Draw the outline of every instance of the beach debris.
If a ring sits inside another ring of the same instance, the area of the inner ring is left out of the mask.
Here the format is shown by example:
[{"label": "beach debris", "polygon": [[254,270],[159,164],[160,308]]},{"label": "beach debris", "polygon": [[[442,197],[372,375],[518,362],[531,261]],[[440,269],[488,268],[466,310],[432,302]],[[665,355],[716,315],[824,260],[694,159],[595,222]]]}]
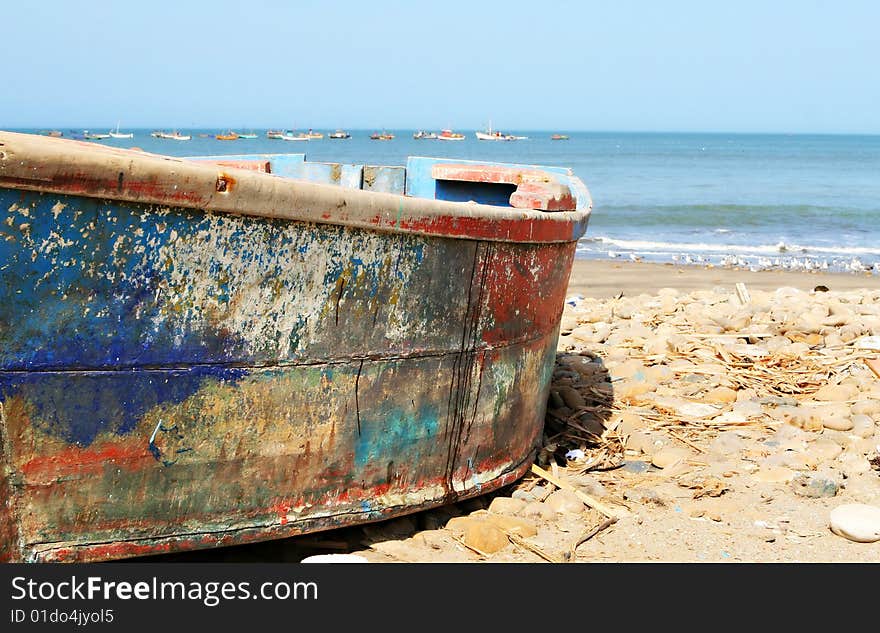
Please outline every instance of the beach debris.
[{"label": "beach debris", "polygon": [[742,305],[746,305],[750,303],[751,299],[750,295],[744,283],[738,281],[735,285],[737,296],[739,300]]},{"label": "beach debris", "polygon": [[574,461],[583,460],[586,458],[586,455],[582,449],[573,449],[566,452],[565,455],[566,459]]}]

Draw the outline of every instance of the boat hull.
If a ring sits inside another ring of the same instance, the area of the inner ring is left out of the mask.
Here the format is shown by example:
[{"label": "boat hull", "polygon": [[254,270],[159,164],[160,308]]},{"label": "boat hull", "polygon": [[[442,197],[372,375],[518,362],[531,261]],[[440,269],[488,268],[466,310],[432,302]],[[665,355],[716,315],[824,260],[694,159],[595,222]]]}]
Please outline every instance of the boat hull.
[{"label": "boat hull", "polygon": [[481,494],[517,480],[531,464],[541,434],[562,309],[576,241],[534,243],[396,231],[13,188],[0,188],[0,207],[8,217],[0,226],[0,256],[5,264],[0,284],[0,485],[7,501],[0,510],[0,561],[91,561],[243,543],[380,520]]}]

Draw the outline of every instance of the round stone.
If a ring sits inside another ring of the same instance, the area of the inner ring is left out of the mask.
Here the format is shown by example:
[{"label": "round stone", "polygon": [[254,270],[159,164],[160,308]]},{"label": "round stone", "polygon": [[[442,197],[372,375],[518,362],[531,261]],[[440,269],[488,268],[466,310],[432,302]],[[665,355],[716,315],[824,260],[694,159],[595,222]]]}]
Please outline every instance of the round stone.
[{"label": "round stone", "polygon": [[830,513],[830,528],[833,533],[856,542],[874,542],[880,540],[880,508],[864,504],[844,504],[836,508]]},{"label": "round stone", "polygon": [[692,452],[687,449],[679,447],[669,447],[661,449],[653,454],[651,460],[653,465],[659,468],[666,468],[674,464],[687,459],[692,456]]},{"label": "round stone", "polygon": [[545,505],[558,513],[580,513],[584,511],[584,505],[580,498],[571,490],[560,489],[552,493],[545,501]]}]

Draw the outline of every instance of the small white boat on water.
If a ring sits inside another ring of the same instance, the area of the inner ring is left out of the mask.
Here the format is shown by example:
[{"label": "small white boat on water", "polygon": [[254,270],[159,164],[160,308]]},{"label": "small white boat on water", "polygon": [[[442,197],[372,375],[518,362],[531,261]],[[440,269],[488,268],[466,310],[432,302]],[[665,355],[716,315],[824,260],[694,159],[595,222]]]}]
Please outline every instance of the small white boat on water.
[{"label": "small white boat on water", "polygon": [[118,121],[115,131],[110,131],[109,136],[116,139],[130,139],[134,137],[133,133],[124,133],[120,132],[120,125]]},{"label": "small white boat on water", "polygon": [[485,131],[479,131],[475,132],[476,137],[478,140],[501,141],[509,141],[516,140],[518,137],[500,132],[492,129],[492,125],[490,120],[488,127]]},{"label": "small white boat on water", "polygon": [[311,137],[307,134],[302,133],[294,135],[291,131],[287,131],[278,137],[277,138],[288,141],[309,141]]},{"label": "small white boat on water", "polygon": [[170,133],[166,132],[158,132],[151,134],[158,138],[183,141],[191,139],[191,135],[186,135],[182,134],[176,131]]},{"label": "small white boat on water", "polygon": [[104,139],[109,138],[110,135],[106,133],[97,133],[89,132],[88,130],[84,130],[83,135],[84,139],[96,140],[100,140]]}]

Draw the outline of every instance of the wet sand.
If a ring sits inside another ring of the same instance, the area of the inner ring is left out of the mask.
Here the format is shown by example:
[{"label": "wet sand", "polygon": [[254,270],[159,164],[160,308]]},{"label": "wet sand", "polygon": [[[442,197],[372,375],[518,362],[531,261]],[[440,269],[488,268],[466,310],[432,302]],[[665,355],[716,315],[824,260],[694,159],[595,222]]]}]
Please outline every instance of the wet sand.
[{"label": "wet sand", "polygon": [[642,294],[654,294],[662,287],[674,288],[682,292],[690,292],[696,290],[710,290],[716,286],[733,287],[741,281],[749,288],[771,291],[784,286],[810,292],[820,284],[835,292],[865,288],[880,289],[880,276],[871,274],[849,273],[824,273],[784,271],[753,271],[729,268],[633,262],[575,259],[569,283],[569,294],[579,294],[585,297],[600,298],[614,297],[623,292],[625,296],[633,297]]}]

